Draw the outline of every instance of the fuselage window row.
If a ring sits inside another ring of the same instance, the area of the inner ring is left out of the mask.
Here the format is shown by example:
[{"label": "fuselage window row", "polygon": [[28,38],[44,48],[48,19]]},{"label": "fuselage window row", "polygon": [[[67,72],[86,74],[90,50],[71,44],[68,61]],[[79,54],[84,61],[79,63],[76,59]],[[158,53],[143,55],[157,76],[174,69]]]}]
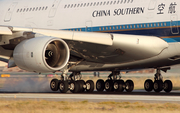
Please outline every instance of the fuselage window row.
[{"label": "fuselage window row", "polygon": [[154,23],[148,24],[144,24],[130,25],[117,26],[103,27],[99,27],[100,32],[101,31],[106,30],[113,30],[126,29],[132,29],[143,28],[156,27],[162,27],[167,25],[165,21],[164,23],[156,23],[152,24]]},{"label": "fuselage window row", "polygon": [[36,7],[32,8],[26,8],[22,9],[24,8],[18,9],[17,8],[17,13],[20,12],[26,12],[30,11],[28,12],[35,11],[39,11],[43,10],[41,11],[49,9],[48,8],[48,6],[45,7],[38,7],[34,8]]},{"label": "fuselage window row", "polygon": [[[91,6],[96,6],[101,5],[99,6],[104,5],[120,4],[119,3],[121,4],[124,3],[131,3],[134,1],[132,0],[121,0],[121,2],[120,1],[120,0],[116,1],[109,1],[105,2],[107,1],[101,2],[96,2],[92,3],[94,2],[89,3],[85,3],[73,4],[70,5],[69,3],[67,6],[67,4],[63,7],[66,8],[73,8],[74,5],[74,9],[76,7],[80,7],[78,6],[83,7],[81,6],[85,7],[88,6],[86,7]],[[124,2],[123,3],[123,1],[124,1]],[[84,5],[83,6],[83,4],[84,4]]]}]

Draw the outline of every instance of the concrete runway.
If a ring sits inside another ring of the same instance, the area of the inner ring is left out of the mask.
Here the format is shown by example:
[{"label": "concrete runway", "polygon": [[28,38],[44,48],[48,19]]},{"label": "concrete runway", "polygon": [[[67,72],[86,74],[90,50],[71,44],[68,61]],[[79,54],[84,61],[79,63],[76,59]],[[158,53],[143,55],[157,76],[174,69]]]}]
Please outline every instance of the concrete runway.
[{"label": "concrete runway", "polygon": [[94,91],[96,92],[90,93],[85,93],[77,94],[69,93],[65,94],[54,92],[55,93],[50,92],[44,93],[25,93],[5,92],[1,92],[0,95],[0,99],[15,100],[33,99],[38,100],[42,100],[61,101],[82,101],[86,100],[92,102],[112,101],[119,102],[125,102],[123,101],[130,102],[137,102],[156,103],[165,103],[167,102],[180,103],[180,92],[176,92],[174,91],[170,93],[160,92],[162,93],[148,92],[147,92],[139,90],[135,90],[134,92],[130,93],[125,92],[121,93],[109,93],[105,92],[101,93]]}]

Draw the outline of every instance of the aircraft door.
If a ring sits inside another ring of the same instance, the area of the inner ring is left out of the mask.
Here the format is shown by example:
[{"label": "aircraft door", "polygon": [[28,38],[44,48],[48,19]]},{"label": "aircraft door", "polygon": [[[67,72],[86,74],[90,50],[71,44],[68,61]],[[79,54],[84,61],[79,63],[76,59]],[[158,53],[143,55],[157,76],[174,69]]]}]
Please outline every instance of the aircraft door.
[{"label": "aircraft door", "polygon": [[13,2],[10,6],[5,16],[4,21],[5,22],[9,22],[10,21],[14,10],[18,3],[19,2]]},{"label": "aircraft door", "polygon": [[92,30],[92,21],[86,21],[85,27],[86,25],[86,30],[87,32],[91,32]]},{"label": "aircraft door", "polygon": [[157,0],[151,0],[148,7],[148,10],[154,10],[156,5]]},{"label": "aircraft door", "polygon": [[55,16],[57,9],[61,0],[55,0],[51,7],[48,17],[51,18]]},{"label": "aircraft door", "polygon": [[178,16],[176,15],[171,15],[171,24],[170,22],[171,26],[171,33],[174,34],[179,34],[178,23]]}]

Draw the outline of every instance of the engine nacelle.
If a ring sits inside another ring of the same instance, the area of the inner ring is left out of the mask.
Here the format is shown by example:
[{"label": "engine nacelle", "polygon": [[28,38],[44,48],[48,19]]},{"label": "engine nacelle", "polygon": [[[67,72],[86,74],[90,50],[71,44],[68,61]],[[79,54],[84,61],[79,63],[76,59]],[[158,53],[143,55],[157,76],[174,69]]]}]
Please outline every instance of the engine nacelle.
[{"label": "engine nacelle", "polygon": [[54,72],[58,70],[60,70],[66,66],[69,60],[70,54],[68,44],[67,46],[66,42],[59,38],[50,37],[46,36],[42,36],[40,37],[34,38],[23,41],[16,46],[13,53],[13,56],[15,64],[22,69],[29,71],[38,72],[38,73],[45,72]]}]

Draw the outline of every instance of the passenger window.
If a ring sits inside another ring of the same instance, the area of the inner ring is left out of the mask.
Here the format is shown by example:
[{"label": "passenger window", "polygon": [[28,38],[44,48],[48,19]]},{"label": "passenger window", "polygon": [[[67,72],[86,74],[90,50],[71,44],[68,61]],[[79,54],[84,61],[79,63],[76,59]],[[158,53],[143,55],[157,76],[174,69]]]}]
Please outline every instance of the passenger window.
[{"label": "passenger window", "polygon": [[113,2],[112,0],[110,3],[110,6]]},{"label": "passenger window", "polygon": [[109,0],[107,3],[108,6],[109,2]]},{"label": "passenger window", "polygon": [[91,3],[90,5],[91,7],[93,3]]},{"label": "passenger window", "polygon": [[116,4],[116,1],[114,1],[114,4]]},{"label": "passenger window", "polygon": [[107,4],[106,3],[105,1],[103,5]]},{"label": "passenger window", "polygon": [[17,12],[19,12],[19,9],[17,9]]},{"label": "passenger window", "polygon": [[68,6],[66,5],[63,7],[66,8]]},{"label": "passenger window", "polygon": [[82,2],[80,7],[84,6],[83,5],[83,4]]},{"label": "passenger window", "polygon": [[31,7],[29,11],[33,10],[32,9]]},{"label": "passenger window", "polygon": [[84,3],[84,8],[86,5],[86,3]]},{"label": "passenger window", "polygon": [[41,7],[39,7],[39,12],[41,9]]},{"label": "passenger window", "polygon": [[99,4],[102,5],[102,2]]},{"label": "passenger window", "polygon": [[89,3],[87,3],[87,6],[89,6]]},{"label": "passenger window", "polygon": [[96,4],[96,2],[94,2],[94,7]]}]

